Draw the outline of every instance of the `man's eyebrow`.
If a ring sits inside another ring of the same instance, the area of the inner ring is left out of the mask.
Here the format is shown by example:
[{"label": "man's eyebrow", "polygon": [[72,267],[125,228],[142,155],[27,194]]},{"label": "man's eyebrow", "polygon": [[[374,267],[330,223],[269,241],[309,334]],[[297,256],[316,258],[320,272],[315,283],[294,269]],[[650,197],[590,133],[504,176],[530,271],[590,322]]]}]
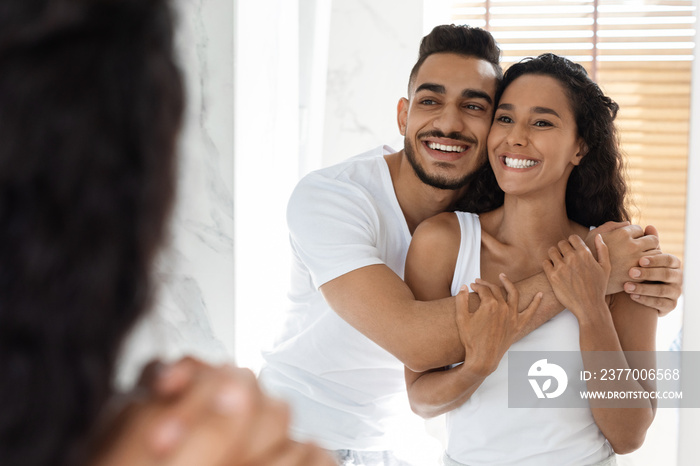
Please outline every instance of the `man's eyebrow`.
[{"label": "man's eyebrow", "polygon": [[[462,98],[476,98],[485,100],[487,103],[492,104],[493,100],[489,94],[483,91],[472,89],[464,89],[461,94]],[[439,84],[431,83],[424,83],[417,87],[415,92],[417,93],[423,90],[425,90],[440,94],[445,94],[446,90],[445,86]]]},{"label": "man's eyebrow", "polygon": [[[544,114],[551,114],[561,119],[561,116],[554,110],[547,107],[543,107],[537,106],[531,108],[531,113]],[[497,109],[512,111],[514,108],[513,104],[504,103],[498,105]]]},{"label": "man's eyebrow", "polygon": [[425,90],[441,94],[445,94],[446,90],[444,86],[442,85],[431,83],[423,83],[416,89],[415,93],[417,93],[423,90]]},{"label": "man's eyebrow", "polygon": [[471,89],[466,89],[462,91],[462,98],[476,98],[485,100],[487,103],[492,104],[493,102],[491,96],[487,93],[479,90]]}]

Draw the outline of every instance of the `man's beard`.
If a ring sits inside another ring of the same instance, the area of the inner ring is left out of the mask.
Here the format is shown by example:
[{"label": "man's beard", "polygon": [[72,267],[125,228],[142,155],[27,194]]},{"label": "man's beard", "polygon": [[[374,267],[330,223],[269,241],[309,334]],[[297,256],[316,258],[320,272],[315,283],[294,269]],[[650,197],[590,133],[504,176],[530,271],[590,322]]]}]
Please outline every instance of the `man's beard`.
[{"label": "man's beard", "polygon": [[[423,183],[432,187],[444,190],[457,190],[469,184],[475,176],[476,169],[457,179],[450,179],[444,176],[438,175],[431,175],[427,173],[417,160],[414,147],[409,139],[405,136],[404,141],[404,150],[408,160],[417,176]],[[486,160],[485,154],[476,154],[480,160]],[[476,167],[480,166],[480,163],[477,163]]]}]

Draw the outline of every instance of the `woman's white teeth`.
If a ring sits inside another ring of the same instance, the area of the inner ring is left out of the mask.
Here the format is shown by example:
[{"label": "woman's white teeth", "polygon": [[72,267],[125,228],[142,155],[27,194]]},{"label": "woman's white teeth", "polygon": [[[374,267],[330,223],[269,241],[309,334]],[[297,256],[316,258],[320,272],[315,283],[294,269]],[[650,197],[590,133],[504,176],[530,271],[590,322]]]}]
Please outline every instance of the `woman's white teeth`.
[{"label": "woman's white teeth", "polygon": [[528,168],[538,164],[538,162],[534,160],[512,158],[508,157],[504,157],[505,165],[511,168]]},{"label": "woman's white teeth", "polygon": [[440,144],[432,142],[428,142],[427,145],[430,149],[435,150],[440,150],[446,152],[462,152],[467,149],[466,148],[465,146],[452,146]]}]

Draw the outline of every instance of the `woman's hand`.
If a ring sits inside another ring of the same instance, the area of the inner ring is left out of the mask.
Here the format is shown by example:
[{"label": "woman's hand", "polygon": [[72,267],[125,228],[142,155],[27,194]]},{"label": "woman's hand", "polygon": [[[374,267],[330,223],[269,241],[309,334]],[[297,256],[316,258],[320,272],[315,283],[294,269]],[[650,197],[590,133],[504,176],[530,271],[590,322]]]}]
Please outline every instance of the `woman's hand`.
[{"label": "woman's hand", "polygon": [[[516,340],[520,332],[536,311],[542,299],[542,293],[538,293],[532,301],[524,311],[518,313],[518,304],[519,294],[515,286],[503,273],[499,277],[505,289],[505,297],[500,287],[479,278],[471,287],[478,295],[480,299],[480,305],[476,311],[472,313],[468,311],[468,306],[457,306],[456,319],[461,341],[465,348],[465,366],[469,368],[471,372],[485,377],[496,370],[504,354]],[[463,291],[459,294],[464,300],[467,293]]]},{"label": "woman's hand", "polygon": [[186,358],[167,368],[145,374],[143,383],[148,386],[142,399],[131,402],[119,416],[107,425],[92,466],[132,465],[137,466],[160,465],[164,466],[197,465],[228,466],[261,464],[270,465],[298,465],[329,466],[335,464],[325,452],[310,444],[298,443],[291,440],[288,433],[289,413],[286,405],[263,394],[252,371],[229,366],[213,367],[190,358]]},{"label": "woman's hand", "polygon": [[607,309],[605,296],[611,269],[608,249],[600,234],[595,236],[595,243],[598,259],[594,257],[582,239],[576,235],[572,235],[566,240],[559,241],[558,246],[550,248],[548,254],[550,259],[543,262],[543,268],[556,296],[560,303],[570,310],[580,320],[585,319],[588,312],[592,312],[597,309]]}]

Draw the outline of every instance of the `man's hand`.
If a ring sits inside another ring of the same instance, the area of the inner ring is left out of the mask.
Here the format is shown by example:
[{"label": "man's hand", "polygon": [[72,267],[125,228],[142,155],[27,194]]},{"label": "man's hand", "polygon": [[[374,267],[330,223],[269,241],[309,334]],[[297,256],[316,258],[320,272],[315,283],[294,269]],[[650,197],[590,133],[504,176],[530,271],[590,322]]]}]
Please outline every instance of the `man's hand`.
[{"label": "man's hand", "polygon": [[[670,254],[659,252],[641,257],[637,265],[629,270],[629,276],[633,281],[624,282],[624,291],[628,293],[633,300],[639,303],[658,310],[661,316],[668,314],[675,308],[682,291],[683,275],[681,262],[679,258]],[[658,237],[658,232],[655,227],[649,225],[645,230],[645,235],[653,235]]]},{"label": "man's hand", "polygon": [[335,464],[326,453],[315,446],[292,441],[288,435],[289,413],[286,405],[265,395],[260,389],[253,373],[248,370],[227,366],[213,367],[191,358],[186,358],[173,365],[155,369],[153,365],[144,372],[140,385],[141,397],[129,404],[116,420],[107,424],[99,450],[90,466],[112,466],[127,464],[137,466],[163,465],[168,466],[202,465],[223,466],[262,464],[329,466]]},{"label": "man's hand", "polygon": [[590,231],[584,241],[597,258],[594,239],[597,234],[601,235],[609,250],[611,269],[610,279],[605,293],[609,295],[622,291],[624,283],[630,280],[629,270],[639,264],[639,260],[644,256],[660,253],[658,249],[659,244],[658,237],[654,235],[644,235],[643,229],[637,225],[632,225],[627,222],[608,222],[603,225]]},{"label": "man's hand", "polygon": [[643,230],[639,225],[631,225],[627,222],[608,222],[590,232],[584,241],[595,255],[595,249],[593,240],[596,234],[601,234],[609,249],[612,270],[606,293],[608,295],[623,291],[628,292],[633,300],[657,310],[662,317],[674,309],[681,293],[683,277],[680,260],[675,256],[661,252],[659,245],[658,231],[652,225]]}]

